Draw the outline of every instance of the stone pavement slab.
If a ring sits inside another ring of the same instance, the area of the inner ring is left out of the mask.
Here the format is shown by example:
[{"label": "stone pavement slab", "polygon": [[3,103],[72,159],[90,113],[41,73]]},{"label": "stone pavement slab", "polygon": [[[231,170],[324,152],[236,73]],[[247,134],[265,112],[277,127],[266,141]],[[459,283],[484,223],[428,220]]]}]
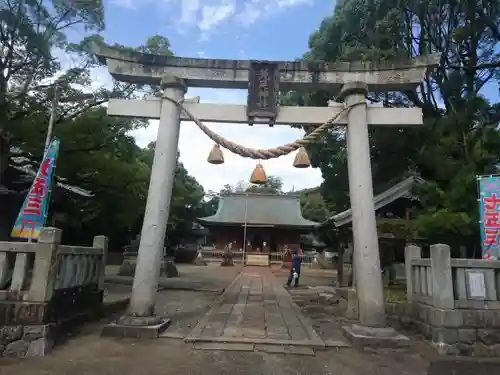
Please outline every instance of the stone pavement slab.
[{"label": "stone pavement slab", "polygon": [[235,280],[224,293],[219,303],[215,305],[197,325],[186,339],[187,342],[224,342],[308,346],[320,348],[324,348],[325,344],[316,333],[308,320],[304,316],[289,294],[272,274],[269,269],[247,267]]},{"label": "stone pavement slab", "polygon": [[212,342],[210,343],[196,343],[192,346],[196,349],[201,350],[207,350],[228,351],[254,351],[254,346],[251,344],[237,344],[217,343]]},{"label": "stone pavement slab", "polygon": [[316,354],[312,348],[306,347],[285,346],[285,345],[280,346],[278,345],[255,345],[255,351],[262,352],[278,354],[285,354],[306,355],[313,356]]}]

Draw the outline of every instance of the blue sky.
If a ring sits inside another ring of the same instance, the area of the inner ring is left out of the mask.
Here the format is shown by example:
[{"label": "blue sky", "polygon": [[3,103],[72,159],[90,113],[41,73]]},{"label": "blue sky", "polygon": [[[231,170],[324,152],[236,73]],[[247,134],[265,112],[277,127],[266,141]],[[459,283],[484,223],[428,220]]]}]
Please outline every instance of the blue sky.
[{"label": "blue sky", "polygon": [[131,45],[140,45],[151,35],[160,34],[168,37],[176,54],[182,56],[196,56],[201,52],[208,57],[227,58],[276,59],[294,59],[306,51],[309,36],[326,16],[332,14],[334,1],[328,0],[159,0],[155,1],[143,0],[108,0],[107,5],[105,38],[110,41]]},{"label": "blue sky", "polygon": [[[178,56],[241,59],[292,60],[307,52],[309,35],[317,29],[322,20],[333,13],[334,1],[330,0],[112,0],[106,0],[106,29],[103,34],[107,43],[118,43],[130,46],[142,45],[151,36],[160,34],[169,38],[172,50]],[[213,143],[193,124],[186,123],[181,126],[180,145],[181,159],[187,169],[205,188],[217,191],[225,184],[234,184],[240,181],[247,181],[256,162],[225,152],[225,165],[213,166],[205,162]],[[302,131],[282,126],[273,127],[226,124],[210,124],[211,128],[227,138],[251,147],[260,148],[273,147],[302,137]],[[281,176],[287,190],[318,186],[322,180],[320,171],[311,169],[295,169],[292,165],[294,154],[277,159],[263,162],[267,174]],[[200,96],[202,102],[245,104],[247,92],[240,90],[189,89],[187,96]],[[137,142],[141,147],[156,139],[158,123],[151,120],[151,125],[146,129],[133,132]],[[109,84],[111,79],[106,69],[99,69],[94,73],[95,85]]]}]

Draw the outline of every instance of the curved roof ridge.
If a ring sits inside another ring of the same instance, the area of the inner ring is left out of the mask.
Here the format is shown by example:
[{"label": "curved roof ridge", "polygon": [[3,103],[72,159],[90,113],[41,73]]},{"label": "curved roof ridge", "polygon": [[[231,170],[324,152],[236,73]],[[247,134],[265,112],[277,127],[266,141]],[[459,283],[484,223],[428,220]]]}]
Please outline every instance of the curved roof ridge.
[{"label": "curved roof ridge", "polygon": [[[300,203],[300,197],[294,196],[266,194],[236,193],[236,194],[221,195],[217,210],[214,215],[196,219],[201,223],[206,225],[210,224],[214,225],[219,224],[224,225],[236,224],[280,226],[283,227],[313,228],[319,223],[305,219],[302,215]],[[284,197],[288,199],[281,199]]]},{"label": "curved roof ridge", "polygon": [[[418,176],[411,176],[394,185],[388,189],[374,197],[374,204],[375,210],[382,208],[400,198],[406,198],[414,200],[419,199],[411,193],[412,188],[417,184],[421,184],[425,182],[425,180]],[[323,226],[331,222],[337,227],[342,226],[352,221],[352,212],[350,208],[332,216],[320,224],[318,226]]]}]

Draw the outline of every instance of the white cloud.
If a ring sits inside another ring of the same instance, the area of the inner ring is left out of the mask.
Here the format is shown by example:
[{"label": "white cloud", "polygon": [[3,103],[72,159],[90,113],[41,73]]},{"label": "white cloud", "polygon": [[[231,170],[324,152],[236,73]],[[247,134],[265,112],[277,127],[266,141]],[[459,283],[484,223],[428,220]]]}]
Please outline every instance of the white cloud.
[{"label": "white cloud", "polygon": [[138,4],[136,0],[112,0],[111,4],[121,7],[133,10],[137,9],[137,6]]},{"label": "white cloud", "polygon": [[[58,59],[62,69],[53,77],[41,83],[43,84],[47,84],[52,82],[69,70],[73,68],[80,68],[85,67],[85,60],[76,54],[69,54],[60,49],[53,49],[53,56]],[[93,92],[100,88],[105,87],[111,90],[112,86],[112,78],[108,72],[107,67],[97,67],[90,70],[91,85],[88,87],[81,87],[82,91],[87,92]]]},{"label": "white cloud", "polygon": [[[181,125],[181,131],[179,144],[180,158],[187,170],[192,175],[208,190],[218,191],[226,184],[234,184],[240,180],[247,181],[257,161],[240,157],[223,149],[225,164],[216,166],[209,164],[206,159],[214,143],[193,123],[186,122]],[[242,124],[207,124],[210,128],[224,137],[245,146],[256,148],[271,148],[292,141],[303,136],[303,131],[283,126],[276,126],[272,128],[262,125],[257,125],[252,127]],[[276,159],[261,162],[267,174],[281,177],[287,190],[294,188],[299,189],[317,186],[322,182],[320,169],[297,169],[292,166],[295,153]],[[246,99],[245,92],[240,90],[189,89],[188,96],[200,96],[203,102],[208,102],[226,104],[243,104]],[[151,121],[151,125],[146,129],[139,129],[132,133],[139,145],[144,146],[155,140],[158,129],[158,121]]]},{"label": "white cloud", "polygon": [[200,8],[200,0],[183,0],[181,8],[181,17],[179,21],[182,24],[191,24],[196,21],[197,17],[197,13],[199,12]]},{"label": "white cloud", "polygon": [[212,29],[233,14],[235,10],[235,5],[233,1],[229,3],[222,3],[218,5],[212,5],[202,7],[202,12],[201,19],[199,23],[199,29],[204,32],[206,32]]},{"label": "white cloud", "polygon": [[112,5],[130,9],[135,9],[146,6],[150,7],[157,6],[163,11],[172,17],[171,19],[178,23],[178,28],[179,32],[184,33],[187,29],[196,28],[200,33],[200,41],[207,40],[210,33],[223,23],[235,20],[238,25],[249,26],[260,20],[278,13],[292,7],[304,5],[312,5],[315,0],[162,0],[155,2],[151,0],[113,0]]},{"label": "white cloud", "polygon": [[304,5],[313,5],[315,0],[276,0],[272,1],[264,0],[249,0],[244,3],[242,11],[237,14],[237,18],[244,26],[248,27],[260,20],[285,10],[292,7]]}]

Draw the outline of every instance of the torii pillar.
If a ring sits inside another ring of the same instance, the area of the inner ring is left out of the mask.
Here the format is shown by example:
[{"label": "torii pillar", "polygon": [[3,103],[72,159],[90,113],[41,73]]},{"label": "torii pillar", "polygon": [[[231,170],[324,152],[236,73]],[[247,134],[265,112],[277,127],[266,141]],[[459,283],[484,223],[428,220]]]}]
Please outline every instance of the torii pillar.
[{"label": "torii pillar", "polygon": [[116,322],[109,324],[103,329],[102,334],[111,336],[156,337],[170,325],[170,320],[160,316],[155,315],[155,304],[168,219],[178,154],[178,144],[179,140],[181,111],[179,106],[164,98],[170,98],[176,102],[184,98],[187,88],[183,80],[171,75],[167,75],[162,78],[160,86],[163,91],[161,103],[160,119],[144,217],[130,303],[127,313]]},{"label": "torii pillar", "polygon": [[[375,213],[369,139],[366,105],[357,105],[351,109],[348,116],[347,135],[347,147],[349,190],[352,215],[352,228],[354,249],[353,256],[353,264],[356,264],[356,287],[359,304],[359,319],[361,324],[371,327],[385,327],[385,309],[380,268],[380,260]],[[345,83],[338,96],[349,106],[355,105],[359,103],[366,103],[366,95],[368,91],[368,84],[361,82]]]}]

